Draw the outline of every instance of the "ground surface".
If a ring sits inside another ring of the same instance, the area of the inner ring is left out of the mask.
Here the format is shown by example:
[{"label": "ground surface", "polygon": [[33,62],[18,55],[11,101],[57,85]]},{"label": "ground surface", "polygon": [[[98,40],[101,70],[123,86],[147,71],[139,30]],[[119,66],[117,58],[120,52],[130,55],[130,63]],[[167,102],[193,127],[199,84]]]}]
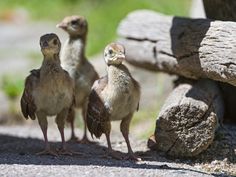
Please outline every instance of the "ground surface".
[{"label": "ground surface", "polygon": [[[223,162],[222,160],[212,160],[212,152],[203,154],[203,156],[197,160],[182,160],[178,159],[172,160],[160,153],[148,151],[145,141],[137,141],[133,136],[131,141],[134,151],[144,160],[137,163],[125,160],[114,160],[104,156],[107,149],[104,137],[99,140],[97,144],[87,145],[69,143],[68,145],[72,150],[81,152],[84,155],[64,156],[55,157],[51,156],[38,156],[34,153],[41,151],[43,148],[43,139],[42,134],[38,126],[32,125],[25,125],[23,126],[0,126],[0,176],[173,176],[171,177],[178,176],[182,177],[187,176],[191,177],[194,176],[227,176],[227,173],[231,170],[230,174],[233,174],[233,167],[235,171],[235,163],[225,160],[225,165],[229,165],[223,170],[216,170]],[[123,140],[119,133],[113,131],[112,138],[112,146],[117,150],[121,150],[125,157],[126,146]],[[56,127],[50,127],[48,133],[52,148],[54,149],[60,146],[60,138]],[[70,132],[66,128],[66,136],[69,137]],[[219,149],[213,153],[220,155]],[[217,159],[225,158],[222,155],[215,158]],[[77,130],[77,134],[81,135],[81,131]],[[224,145],[230,142],[224,141]],[[216,169],[214,173],[214,168]]]}]

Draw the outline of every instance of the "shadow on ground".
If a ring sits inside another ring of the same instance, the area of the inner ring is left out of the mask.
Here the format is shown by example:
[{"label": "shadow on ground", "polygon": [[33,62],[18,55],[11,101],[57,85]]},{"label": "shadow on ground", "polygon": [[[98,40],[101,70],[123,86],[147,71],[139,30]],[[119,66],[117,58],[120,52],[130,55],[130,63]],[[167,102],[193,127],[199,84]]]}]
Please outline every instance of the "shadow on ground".
[{"label": "shadow on ground", "polygon": [[[57,157],[46,155],[41,157],[35,154],[40,151],[44,148],[44,143],[42,140],[34,138],[26,138],[18,137],[7,135],[0,135],[0,145],[1,143],[0,152],[0,164],[9,164],[32,165],[79,165],[86,166],[93,165],[97,166],[118,167],[126,168],[143,169],[152,169],[175,170],[179,170],[183,174],[188,171],[196,172],[200,174],[207,174],[200,171],[183,168],[171,167],[166,164],[164,160],[160,165],[145,163],[151,161],[156,161],[158,160],[152,157],[157,157],[157,152],[148,151],[144,152],[136,152],[142,158],[144,163],[136,163],[131,161],[110,159],[109,157],[105,156],[107,148],[96,143],[87,145],[88,144],[68,143],[68,147],[73,150],[81,153],[84,155],[80,155],[68,156],[62,155]],[[60,147],[60,142],[51,142],[50,144],[53,149]],[[121,154],[124,156],[127,154],[123,153]],[[158,161],[160,162],[160,158]]]}]

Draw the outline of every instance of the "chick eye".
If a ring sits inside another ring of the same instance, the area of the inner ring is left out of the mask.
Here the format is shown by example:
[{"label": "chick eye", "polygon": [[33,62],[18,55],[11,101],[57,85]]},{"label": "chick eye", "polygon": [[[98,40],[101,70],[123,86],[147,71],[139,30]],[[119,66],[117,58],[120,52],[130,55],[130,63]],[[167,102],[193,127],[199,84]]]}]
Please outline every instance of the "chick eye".
[{"label": "chick eye", "polygon": [[55,45],[59,44],[58,43],[58,42],[55,38],[53,41],[54,46]]},{"label": "chick eye", "polygon": [[72,21],[71,22],[72,25],[77,25],[78,23],[78,21],[76,20],[74,20]]},{"label": "chick eye", "polygon": [[113,54],[113,50],[112,49],[108,49],[110,50],[108,51],[110,55]]}]

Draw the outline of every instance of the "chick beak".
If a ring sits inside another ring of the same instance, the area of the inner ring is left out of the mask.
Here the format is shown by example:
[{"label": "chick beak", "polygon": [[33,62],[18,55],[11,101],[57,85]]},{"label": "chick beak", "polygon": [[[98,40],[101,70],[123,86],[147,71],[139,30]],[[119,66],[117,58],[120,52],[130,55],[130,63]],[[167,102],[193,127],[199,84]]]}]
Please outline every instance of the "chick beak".
[{"label": "chick beak", "polygon": [[125,55],[122,53],[120,54],[119,54],[117,58],[122,61],[126,60],[125,59]]},{"label": "chick beak", "polygon": [[50,47],[49,46],[47,42],[45,41],[44,41],[41,47],[43,49]]},{"label": "chick beak", "polygon": [[56,27],[59,28],[64,29],[64,31],[67,27],[67,25],[66,24],[62,22],[62,23],[57,24]]}]

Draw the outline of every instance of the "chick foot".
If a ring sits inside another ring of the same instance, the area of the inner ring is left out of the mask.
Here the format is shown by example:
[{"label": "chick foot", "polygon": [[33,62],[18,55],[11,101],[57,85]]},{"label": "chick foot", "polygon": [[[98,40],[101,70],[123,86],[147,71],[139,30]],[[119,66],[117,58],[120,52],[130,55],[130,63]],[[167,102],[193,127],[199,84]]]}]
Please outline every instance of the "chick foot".
[{"label": "chick foot", "polygon": [[138,161],[142,161],[142,159],[138,156],[133,153],[128,153],[128,155],[123,159],[127,160]]},{"label": "chick foot", "polygon": [[96,143],[91,141],[85,136],[80,140],[77,141],[81,144],[92,144]]},{"label": "chick foot", "polygon": [[85,155],[82,153],[70,150],[65,148],[62,148],[56,151],[58,151],[58,154],[63,155],[70,155],[68,156],[77,155]]},{"label": "chick foot", "polygon": [[122,160],[123,158],[121,154],[122,153],[117,152],[113,150],[108,150],[107,155],[108,156],[113,158],[117,160]]},{"label": "chick foot", "polygon": [[40,152],[36,153],[36,155],[47,155],[58,156],[58,154],[50,149],[46,149]]}]

